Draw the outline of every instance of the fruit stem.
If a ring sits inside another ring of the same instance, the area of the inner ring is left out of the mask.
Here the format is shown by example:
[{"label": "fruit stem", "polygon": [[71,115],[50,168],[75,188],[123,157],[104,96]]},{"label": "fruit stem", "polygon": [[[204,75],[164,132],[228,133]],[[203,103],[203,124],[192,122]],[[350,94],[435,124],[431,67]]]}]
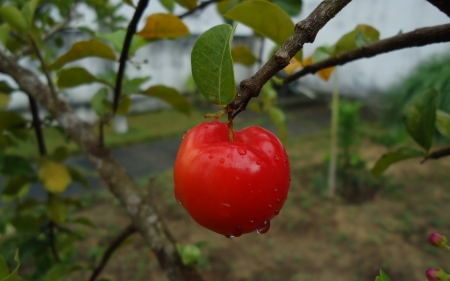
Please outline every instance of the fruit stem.
[{"label": "fruit stem", "polygon": [[233,117],[232,110],[228,111],[228,124],[227,122],[228,130],[228,138],[230,142],[234,142],[234,138],[233,125]]}]

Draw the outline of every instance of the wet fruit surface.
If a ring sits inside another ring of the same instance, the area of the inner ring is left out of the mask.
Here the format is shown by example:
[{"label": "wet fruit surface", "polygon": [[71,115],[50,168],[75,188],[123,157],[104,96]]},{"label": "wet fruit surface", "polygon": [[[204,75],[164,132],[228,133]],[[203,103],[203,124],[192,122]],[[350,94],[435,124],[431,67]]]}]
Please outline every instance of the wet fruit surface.
[{"label": "wet fruit surface", "polygon": [[175,187],[175,196],[195,221],[206,228],[229,237],[237,237],[249,232],[266,233],[270,227],[270,220],[279,213],[286,199],[290,181],[290,168],[287,154],[283,146],[276,136],[263,128],[254,126],[235,132],[234,142],[228,141],[228,128],[226,124],[215,121],[203,123],[195,127],[185,135],[176,159],[174,171]]}]

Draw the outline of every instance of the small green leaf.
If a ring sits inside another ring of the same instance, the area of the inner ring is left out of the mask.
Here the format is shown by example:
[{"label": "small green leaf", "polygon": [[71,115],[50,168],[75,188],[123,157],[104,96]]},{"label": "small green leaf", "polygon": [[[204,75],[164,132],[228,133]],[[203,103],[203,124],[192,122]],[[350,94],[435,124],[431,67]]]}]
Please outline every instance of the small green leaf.
[{"label": "small green leaf", "polygon": [[31,27],[33,24],[33,20],[36,8],[40,0],[31,0],[27,2],[22,9],[22,14],[28,25],[29,26]]},{"label": "small green leaf", "polygon": [[51,267],[51,269],[46,272],[40,279],[42,281],[57,281],[66,280],[68,272],[69,271],[71,266],[66,264],[56,264]]},{"label": "small green leaf", "polygon": [[0,280],[2,280],[10,274],[9,269],[6,263],[6,262],[1,254],[0,255]]},{"label": "small green leaf", "polygon": [[70,156],[69,151],[66,146],[60,146],[56,148],[51,156],[52,160],[59,162],[63,162],[64,161]]},{"label": "small green leaf", "polygon": [[302,0],[271,0],[272,3],[277,5],[283,9],[285,11],[291,16],[295,16],[300,14],[302,7]]},{"label": "small green leaf", "polygon": [[5,195],[12,197],[16,197],[24,187],[29,186],[32,179],[21,175],[22,176],[17,176],[9,178],[4,187],[2,194]]},{"label": "small green leaf", "polygon": [[424,92],[414,95],[411,99],[405,106],[402,113],[403,121],[410,136],[428,153],[432,143],[435,130],[436,114],[437,106],[439,98],[439,93],[435,89],[431,89]]},{"label": "small green leaf", "polygon": [[76,218],[71,221],[72,223],[76,223],[93,229],[96,229],[97,227],[93,221],[85,217],[80,217]]},{"label": "small green leaf", "polygon": [[5,94],[1,93],[0,94],[0,110],[5,110],[8,106],[10,99],[10,95]]},{"label": "small green leaf", "polygon": [[186,25],[176,16],[169,14],[157,13],[159,14],[153,14],[148,17],[146,21],[146,25],[144,27],[137,35],[143,38],[147,39],[170,38],[175,38],[187,35],[190,33]]},{"label": "small green leaf", "polygon": [[[122,51],[123,43],[124,40],[126,36],[127,31],[124,29],[119,29],[115,31],[110,33],[101,33],[97,32],[96,31],[95,36],[100,39],[106,40],[111,43],[116,51],[120,53]],[[135,35],[132,40],[130,48],[129,53],[130,56],[134,55],[137,49],[151,42]]]},{"label": "small green leaf", "polygon": [[34,234],[39,231],[40,224],[37,218],[31,215],[26,214],[22,214],[17,216],[16,216],[11,219],[11,223],[14,227],[19,233],[32,233]]},{"label": "small green leaf", "polygon": [[93,75],[84,68],[82,67],[72,67],[74,68],[62,69],[59,73],[58,81],[57,83],[58,87],[63,88],[67,88],[76,87],[85,84],[90,84],[96,82],[102,83],[108,85],[110,85],[106,81],[98,78]]},{"label": "small green leaf", "polygon": [[9,84],[4,81],[0,81],[0,92],[2,93],[9,94],[13,91],[15,90],[15,89],[9,86]]},{"label": "small green leaf", "polygon": [[122,87],[122,95],[127,95],[140,93],[142,91],[141,88],[142,84],[143,84],[147,82],[151,79],[150,75],[145,77],[139,77],[129,80],[126,76],[124,79]]},{"label": "small green leaf", "polygon": [[273,106],[270,106],[268,110],[269,115],[271,119],[275,124],[279,133],[280,139],[283,143],[287,141],[287,130],[285,120],[286,119],[285,115],[282,110],[277,107]]},{"label": "small green leaf", "polygon": [[109,46],[98,39],[94,38],[89,39],[91,40],[77,42],[73,44],[71,49],[67,52],[58,58],[54,63],[49,66],[49,68],[54,70],[59,69],[65,65],[66,63],[88,57],[97,57],[106,59],[111,60],[116,60],[116,56],[113,50]]},{"label": "small green leaf", "polygon": [[97,91],[97,93],[92,97],[91,102],[91,106],[98,116],[103,116],[108,112],[108,108],[105,106],[104,102],[107,101],[108,95],[108,89],[104,88],[102,88]]},{"label": "small green leaf", "polygon": [[450,114],[447,113],[441,110],[437,110],[436,115],[436,127],[441,134],[449,138],[450,138]]},{"label": "small green leaf", "polygon": [[13,155],[4,155],[3,160],[3,166],[1,170],[0,169],[0,174],[3,174],[9,176],[33,176],[34,174],[33,168],[32,168],[29,160],[25,158],[19,156]]},{"label": "small green leaf", "polygon": [[122,0],[123,2],[132,7],[136,7],[135,6],[132,0]]},{"label": "small green leaf", "polygon": [[380,269],[380,277],[381,277],[383,281],[391,281],[389,277],[388,277],[382,269]]},{"label": "small green leaf", "polygon": [[184,7],[190,10],[192,10],[196,8],[197,4],[197,0],[175,0],[175,2]]},{"label": "small green leaf", "polygon": [[382,173],[391,165],[397,162],[411,158],[424,157],[425,155],[423,152],[412,148],[407,147],[403,147],[394,152],[389,152],[381,156],[378,160],[375,165],[372,169],[371,171],[374,176],[377,177],[381,176]]},{"label": "small green leaf", "polygon": [[257,59],[254,55],[250,49],[245,46],[239,45],[241,46],[236,46],[232,48],[231,53],[234,62],[244,64],[242,65],[248,66],[252,66],[257,60]]},{"label": "small green leaf", "polygon": [[154,97],[162,100],[166,102],[172,106],[176,110],[189,116],[192,110],[192,107],[189,101],[180,93],[176,89],[168,87],[161,85],[153,86],[141,93],[150,97]]},{"label": "small green leaf", "polygon": [[368,25],[357,25],[354,30],[342,36],[335,45],[335,50],[334,48],[333,56],[335,56],[345,52],[350,51],[369,43],[375,42],[379,40],[379,32],[374,28]]},{"label": "small green leaf", "polygon": [[80,183],[83,187],[87,188],[91,185],[90,184],[82,174],[76,169],[72,167],[67,167],[73,181]]},{"label": "small green leaf", "polygon": [[282,45],[294,30],[294,24],[288,14],[278,6],[267,1],[257,0],[252,0],[250,1],[245,1],[228,11],[225,15],[226,17],[239,22],[250,27],[257,33],[272,40],[278,45]]},{"label": "small green leaf", "polygon": [[19,278],[18,272],[20,265],[19,251],[17,249],[14,259],[16,261],[17,265],[13,272],[8,276],[5,278],[1,280],[3,281],[20,281],[24,280],[20,277]]},{"label": "small green leaf", "polygon": [[10,32],[11,31],[9,25],[5,23],[5,24],[0,25],[0,42],[4,45],[2,46],[6,46]]},{"label": "small green leaf", "polygon": [[20,31],[25,31],[28,27],[28,25],[26,20],[22,14],[16,7],[12,6],[2,6],[4,7],[0,7],[0,16],[9,24]]},{"label": "small green leaf", "polygon": [[187,265],[191,265],[197,263],[201,256],[201,252],[200,248],[195,245],[188,245],[184,247],[178,243],[177,242],[176,246],[179,253],[182,259],[183,264]]},{"label": "small green leaf", "polygon": [[55,194],[51,194],[48,199],[47,204],[47,214],[50,219],[57,224],[60,225],[64,223],[67,217],[67,206],[60,196]]},{"label": "small green leaf", "polygon": [[195,81],[201,93],[211,102],[224,107],[234,99],[236,93],[236,89],[231,51],[230,41],[233,35],[233,30],[231,26],[227,24],[223,24],[214,27],[203,33],[197,40],[194,45],[191,56],[192,74]]},{"label": "small green leaf", "polygon": [[[126,115],[129,111],[131,109],[132,103],[132,99],[128,96],[122,96],[116,111],[117,116],[118,115]],[[112,106],[111,109],[112,111]]]},{"label": "small green leaf", "polygon": [[334,49],[334,47],[326,46],[319,46],[314,52],[312,56],[312,63],[316,63],[329,58],[332,54]]},{"label": "small green leaf", "polygon": [[26,125],[26,120],[20,115],[14,112],[6,111],[1,111],[0,114],[0,132],[4,131],[5,130],[10,130],[18,128],[24,128]]},{"label": "small green leaf", "polygon": [[174,6],[174,0],[159,0],[162,5],[171,13],[173,12]]}]

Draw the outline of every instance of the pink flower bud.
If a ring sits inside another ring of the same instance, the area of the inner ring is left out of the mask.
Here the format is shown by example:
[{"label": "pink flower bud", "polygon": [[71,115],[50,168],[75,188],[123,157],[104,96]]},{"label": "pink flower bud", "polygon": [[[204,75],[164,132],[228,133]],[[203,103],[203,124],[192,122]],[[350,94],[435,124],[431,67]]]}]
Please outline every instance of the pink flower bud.
[{"label": "pink flower bud", "polygon": [[448,274],[445,272],[440,268],[431,268],[426,271],[426,276],[429,281],[448,281]]},{"label": "pink flower bud", "polygon": [[434,232],[435,233],[430,234],[428,238],[428,242],[433,246],[442,248],[446,247],[448,243],[448,239],[444,236],[438,233]]}]

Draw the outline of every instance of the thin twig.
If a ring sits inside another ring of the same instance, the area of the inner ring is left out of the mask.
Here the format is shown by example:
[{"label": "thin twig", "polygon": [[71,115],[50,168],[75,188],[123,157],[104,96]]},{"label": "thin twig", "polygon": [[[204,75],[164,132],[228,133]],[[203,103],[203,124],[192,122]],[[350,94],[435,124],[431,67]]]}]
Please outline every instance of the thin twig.
[{"label": "thin twig", "polygon": [[261,69],[250,78],[242,81],[240,84],[240,89],[233,101],[228,105],[229,109],[236,110],[235,116],[240,112],[245,109],[250,99],[258,96],[263,85],[279,71],[283,69],[289,64],[291,59],[298,51],[302,49],[304,44],[314,42],[316,36],[320,29],[348,4],[352,0],[323,0],[318,6],[306,19],[296,24],[295,29],[293,33],[280,48]]},{"label": "thin twig", "polygon": [[366,45],[351,51],[346,52],[319,62],[307,66],[301,70],[291,75],[284,79],[284,84],[287,84],[298,79],[303,76],[314,73],[320,70],[333,66],[341,65],[363,58],[369,58],[381,54],[401,49],[412,47],[417,47],[436,43],[449,42],[450,40],[450,23],[442,25],[417,29],[411,32],[401,34]]},{"label": "thin twig", "polygon": [[450,156],[450,147],[448,147],[438,150],[435,151],[426,156],[421,162],[421,164],[425,163],[428,159],[438,159],[443,157]]},{"label": "thin twig", "polygon": [[450,1],[446,0],[426,0],[436,7],[442,12],[445,13],[449,18],[450,16]]},{"label": "thin twig", "polygon": [[136,33],[137,25],[142,15],[148,4],[149,0],[140,0],[137,6],[133,17],[128,26],[126,36],[123,43],[123,46],[119,61],[119,67],[117,75],[115,89],[114,88],[113,110],[114,114],[116,112],[121,94],[122,82],[124,74],[129,51],[134,34]]},{"label": "thin twig", "polygon": [[28,95],[31,113],[32,113],[32,125],[34,129],[36,136],[36,140],[37,138],[39,152],[41,156],[43,156],[47,154],[47,152],[46,148],[42,131],[41,122],[39,115],[39,111],[36,102],[32,96]]},{"label": "thin twig", "polygon": [[39,60],[41,64],[42,70],[43,72],[46,77],[48,85],[52,93],[54,98],[58,97],[57,96],[57,92],[54,84],[51,78],[50,73],[47,67],[44,59],[34,39],[31,35],[28,35],[31,46]]},{"label": "thin twig", "polygon": [[211,4],[218,3],[216,2],[225,1],[223,0],[208,0],[210,1],[205,1],[203,2],[195,8],[184,13],[178,16],[178,18],[182,19],[183,18],[193,14],[196,12],[204,9]]},{"label": "thin twig", "polygon": [[137,230],[133,225],[129,225],[115,240],[113,240],[105,252],[102,258],[102,259],[98,265],[94,270],[90,278],[89,277],[89,281],[95,281],[111,257],[115,250],[117,250],[122,243],[131,235],[135,233]]},{"label": "thin twig", "polygon": [[57,263],[59,263],[61,262],[61,258],[60,258],[56,248],[56,243],[55,234],[54,229],[55,231],[55,225],[51,220],[48,224],[48,234],[49,244],[54,258]]}]

